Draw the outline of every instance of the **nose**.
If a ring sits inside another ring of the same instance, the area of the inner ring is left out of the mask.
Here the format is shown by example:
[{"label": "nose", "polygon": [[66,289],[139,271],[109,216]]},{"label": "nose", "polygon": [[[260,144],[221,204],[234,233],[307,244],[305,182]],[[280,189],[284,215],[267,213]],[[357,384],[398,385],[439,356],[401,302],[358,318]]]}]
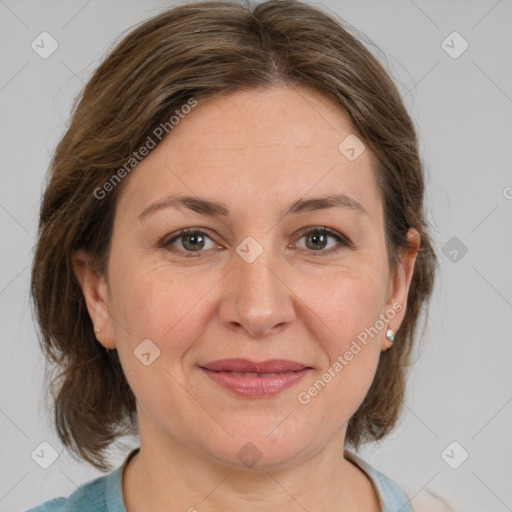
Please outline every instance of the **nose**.
[{"label": "nose", "polygon": [[220,320],[231,329],[243,330],[252,337],[263,337],[274,334],[278,330],[282,329],[293,321],[295,314],[292,288],[289,275],[285,271],[286,262],[277,256],[273,250],[265,246],[262,252],[254,261],[246,260],[237,253],[233,255],[233,269],[228,273],[219,310]]}]

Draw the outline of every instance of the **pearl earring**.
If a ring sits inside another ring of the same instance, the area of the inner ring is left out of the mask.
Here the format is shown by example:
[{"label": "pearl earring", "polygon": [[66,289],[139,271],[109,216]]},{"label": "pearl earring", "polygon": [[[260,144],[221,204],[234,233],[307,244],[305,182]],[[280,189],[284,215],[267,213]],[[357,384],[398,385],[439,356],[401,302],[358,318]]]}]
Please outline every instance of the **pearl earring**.
[{"label": "pearl earring", "polygon": [[393,343],[395,336],[394,331],[392,329],[388,329],[387,334],[386,332],[386,337],[390,343]]},{"label": "pearl earring", "polygon": [[[100,332],[100,328],[95,328],[95,332],[98,333]],[[109,352],[109,350],[106,346],[105,349],[108,354]]]}]

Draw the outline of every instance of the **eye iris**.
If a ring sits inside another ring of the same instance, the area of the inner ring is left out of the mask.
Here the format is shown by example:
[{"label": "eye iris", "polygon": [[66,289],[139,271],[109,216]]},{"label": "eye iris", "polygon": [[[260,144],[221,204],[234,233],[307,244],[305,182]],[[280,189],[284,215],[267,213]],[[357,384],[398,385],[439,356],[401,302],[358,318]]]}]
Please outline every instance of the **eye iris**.
[{"label": "eye iris", "polygon": [[[313,248],[307,241],[306,245],[310,248],[317,249],[315,248],[319,248],[314,245],[322,242],[323,244],[321,248],[325,247],[325,244],[327,236],[324,234],[318,233],[314,233],[309,235],[306,237],[306,240],[310,240],[309,239],[313,240]],[[318,241],[321,240],[321,242]]]},{"label": "eye iris", "polygon": [[[182,238],[183,242],[182,243],[186,250],[191,248],[187,246],[187,242],[191,240],[192,240],[192,243],[191,250],[194,251],[202,249],[204,245],[204,238],[202,234],[192,234],[188,235],[183,235]],[[200,246],[194,245],[196,244],[198,240],[200,240],[199,245],[200,243]],[[202,241],[202,246],[201,244]]]},{"label": "eye iris", "polygon": [[[202,252],[205,242],[205,238],[210,238],[201,231],[194,231],[187,233],[183,233],[175,238],[175,241],[179,239],[183,248],[188,252]],[[328,231],[323,229],[312,230],[302,236],[302,238],[306,237],[306,245],[308,249],[318,252],[325,248],[329,237],[333,237],[339,241],[339,237],[337,237]],[[169,245],[174,242],[170,241]]]}]

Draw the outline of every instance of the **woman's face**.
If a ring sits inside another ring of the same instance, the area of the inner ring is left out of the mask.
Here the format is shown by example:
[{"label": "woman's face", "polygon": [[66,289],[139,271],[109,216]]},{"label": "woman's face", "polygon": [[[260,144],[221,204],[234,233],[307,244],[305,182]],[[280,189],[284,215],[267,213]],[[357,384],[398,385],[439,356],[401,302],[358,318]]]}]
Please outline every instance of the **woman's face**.
[{"label": "woman's face", "polygon": [[[162,450],[180,448],[210,460],[238,468],[256,462],[261,467],[283,467],[322,452],[330,443],[343,446],[347,423],[369,390],[382,351],[390,346],[385,336],[388,327],[397,330],[402,320],[416,251],[404,255],[403,269],[394,276],[389,272],[384,233],[383,206],[374,179],[371,153],[357,145],[350,123],[336,105],[317,93],[284,87],[231,93],[195,106],[127,177],[116,210],[107,281],[102,277],[85,280],[88,308],[105,346],[117,349],[126,377],[136,397],[140,437]],[[204,368],[215,361],[235,358],[258,362],[278,359],[295,362],[306,369],[296,373],[286,366],[273,369],[279,376],[235,374],[232,366],[217,372]],[[191,196],[195,202],[148,209],[152,204],[170,197]],[[327,208],[311,200],[331,196],[347,196]],[[205,200],[222,204],[222,213],[200,205]],[[186,227],[193,232],[179,238],[179,232]],[[410,240],[419,243],[414,231]]]}]

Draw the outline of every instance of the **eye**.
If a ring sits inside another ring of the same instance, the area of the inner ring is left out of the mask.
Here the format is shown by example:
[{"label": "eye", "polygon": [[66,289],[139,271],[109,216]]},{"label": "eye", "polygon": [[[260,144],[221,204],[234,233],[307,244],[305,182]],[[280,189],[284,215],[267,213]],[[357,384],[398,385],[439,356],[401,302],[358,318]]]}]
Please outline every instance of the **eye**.
[{"label": "eye", "polygon": [[[216,245],[206,231],[200,228],[185,228],[177,233],[175,236],[160,243],[160,247],[176,252],[181,253],[185,257],[198,257],[204,249],[214,248]],[[351,247],[351,243],[336,232],[326,227],[315,227],[309,229],[301,234],[299,240],[306,238],[307,241],[305,250],[325,254],[330,254],[335,253],[345,247]],[[325,250],[329,238],[333,239],[337,242],[334,246]],[[205,247],[208,239],[213,244],[209,247]],[[176,246],[178,242],[181,247]]]},{"label": "eye", "polygon": [[[306,237],[306,248],[310,249],[314,252],[328,253],[329,254],[337,252],[344,247],[349,247],[350,243],[336,232],[324,227],[315,227],[303,232],[299,240]],[[336,240],[337,243],[332,247],[323,251],[328,243],[329,238]]]},{"label": "eye", "polygon": [[180,245],[184,250],[178,248],[177,251],[184,253],[184,257],[195,257],[194,252],[201,252],[205,245],[205,239],[209,240],[213,243],[207,232],[199,228],[187,228],[182,230],[175,236],[170,239],[163,242],[160,246],[176,251],[175,246],[173,249],[174,244],[181,239]]}]

